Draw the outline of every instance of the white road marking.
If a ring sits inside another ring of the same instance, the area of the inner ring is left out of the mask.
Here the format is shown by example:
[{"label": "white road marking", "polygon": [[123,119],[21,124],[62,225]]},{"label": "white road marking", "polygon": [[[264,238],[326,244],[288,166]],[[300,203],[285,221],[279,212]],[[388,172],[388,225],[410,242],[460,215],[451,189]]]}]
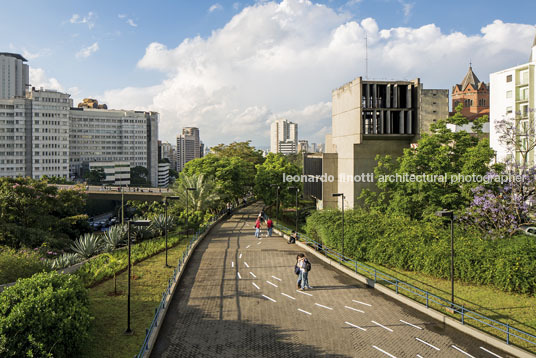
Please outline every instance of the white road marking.
[{"label": "white road marking", "polygon": [[501,358],[502,358],[501,356],[494,353],[490,351],[483,347],[481,347],[479,348],[490,354],[496,357]]},{"label": "white road marking", "polygon": [[366,331],[366,329],[356,325],[349,322],[345,321],[345,323],[355,328],[357,328],[363,331]]},{"label": "white road marking", "polygon": [[355,300],[351,300],[356,303],[357,303],[371,307],[371,304],[366,303],[359,301]]},{"label": "white road marking", "polygon": [[234,267],[234,261],[232,261],[232,265],[230,266]]},{"label": "white road marking", "polygon": [[315,305],[331,310],[333,310],[333,308],[327,306],[317,303],[315,303]]},{"label": "white road marking", "polygon": [[248,245],[246,248],[246,249],[250,247],[252,245]]},{"label": "white road marking", "polygon": [[362,313],[366,313],[363,311],[352,307],[346,306],[344,306],[345,308],[355,311]]},{"label": "white road marking", "polygon": [[287,294],[283,293],[280,293],[283,295],[293,300],[297,299]]},{"label": "white road marking", "polygon": [[416,358],[425,358],[419,354],[415,355],[418,357]]},{"label": "white road marking", "polygon": [[247,262],[244,262],[244,265],[249,268],[249,266]]},{"label": "white road marking", "polygon": [[427,345],[428,346],[438,351],[440,351],[440,349],[429,343],[421,339],[416,337],[415,339],[420,342]]},{"label": "white road marking", "polygon": [[283,281],[281,279],[272,275],[271,277],[279,281]]},{"label": "white road marking", "polygon": [[400,322],[404,323],[418,329],[422,330],[423,328],[420,327],[410,323],[403,320],[400,320]]},{"label": "white road marking", "polygon": [[257,244],[257,245],[261,244],[260,240]]},{"label": "white road marking", "polygon": [[393,330],[375,321],[370,321],[373,323],[391,332],[393,332]]},{"label": "white road marking", "polygon": [[241,278],[241,276],[239,272],[237,272],[237,275],[240,280]]},{"label": "white road marking", "polygon": [[312,296],[314,295],[298,290],[296,290],[297,292],[305,295]]},{"label": "white road marking", "polygon": [[242,257],[242,252],[239,256],[239,259],[243,258]]},{"label": "white road marking", "polygon": [[263,294],[262,296],[269,300],[274,301],[272,302],[277,302],[277,301]]},{"label": "white road marking", "polygon": [[260,287],[256,284],[252,282],[252,285],[258,289],[259,291],[260,289]]},{"label": "white road marking", "polygon": [[255,274],[251,272],[248,272],[255,278],[257,278]]},{"label": "white road marking", "polygon": [[451,347],[468,356],[469,357],[475,358],[475,357],[466,352],[454,345],[451,345]]},{"label": "white road marking", "polygon": [[266,281],[267,283],[275,287],[279,287],[273,283],[269,281]]},{"label": "white road marking", "polygon": [[397,357],[381,349],[376,346],[373,345],[373,349],[374,348],[383,353],[387,355],[392,358],[397,358]]},{"label": "white road marking", "polygon": [[312,313],[306,311],[298,308],[298,311],[305,313],[309,315],[312,315]]}]

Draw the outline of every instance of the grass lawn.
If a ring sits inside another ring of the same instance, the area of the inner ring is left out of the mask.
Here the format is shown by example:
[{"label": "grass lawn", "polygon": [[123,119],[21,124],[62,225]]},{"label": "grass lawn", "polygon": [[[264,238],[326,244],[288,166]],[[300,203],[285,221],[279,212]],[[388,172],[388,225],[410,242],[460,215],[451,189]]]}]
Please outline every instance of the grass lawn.
[{"label": "grass lawn", "polygon": [[82,357],[89,358],[126,357],[131,358],[138,353],[145,338],[146,330],[152,321],[156,308],[160,302],[169,280],[187,243],[186,238],[176,246],[168,250],[168,264],[173,267],[164,269],[165,257],[165,252],[160,253],[137,264],[132,267],[132,274],[137,278],[131,281],[131,327],[134,335],[128,336],[123,334],[127,327],[127,273],[125,272],[117,276],[117,289],[121,294],[114,296],[114,282],[113,278],[89,289],[91,315],[95,316],[90,334],[90,339]]}]

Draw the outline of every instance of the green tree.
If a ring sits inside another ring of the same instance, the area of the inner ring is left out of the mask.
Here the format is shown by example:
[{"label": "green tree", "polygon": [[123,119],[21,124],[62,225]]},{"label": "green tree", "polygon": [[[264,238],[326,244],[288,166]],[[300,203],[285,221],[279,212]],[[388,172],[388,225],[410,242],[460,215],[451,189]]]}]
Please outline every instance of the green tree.
[{"label": "green tree", "polygon": [[148,169],[142,166],[137,166],[133,168],[131,168],[130,173],[131,179],[130,177],[131,186],[137,186],[139,187],[150,186],[151,184],[149,180],[149,174]]},{"label": "green tree", "polygon": [[220,144],[216,146],[211,148],[211,152],[215,155],[219,157],[237,157],[252,164],[254,167],[258,164],[261,164],[264,160],[262,153],[262,151],[256,149],[250,145],[251,141],[247,141],[243,142],[234,142],[228,145]]},{"label": "green tree", "polygon": [[85,177],[86,180],[89,185],[102,185],[103,182],[106,176],[105,177],[104,169],[100,168],[96,169],[93,169],[88,172]]},{"label": "green tree", "polygon": [[279,154],[269,153],[264,162],[256,167],[257,171],[255,179],[255,193],[268,205],[273,205],[276,201],[276,188],[272,184],[280,186],[279,195],[281,204],[288,206],[294,206],[295,200],[295,192],[288,188],[292,186],[298,186],[302,190],[302,182],[290,182],[285,180],[287,176],[301,175],[301,171],[299,167],[291,163],[286,156]]}]

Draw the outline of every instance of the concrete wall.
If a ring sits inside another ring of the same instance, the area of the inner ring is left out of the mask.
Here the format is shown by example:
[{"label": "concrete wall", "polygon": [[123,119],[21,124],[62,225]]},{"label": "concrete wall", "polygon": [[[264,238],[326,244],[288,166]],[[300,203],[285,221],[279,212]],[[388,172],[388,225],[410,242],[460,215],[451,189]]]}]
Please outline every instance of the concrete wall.
[{"label": "concrete wall", "polygon": [[435,121],[445,119],[449,117],[449,91],[442,89],[423,89],[421,84],[420,96],[419,123],[419,134],[428,133],[430,132],[430,127]]},{"label": "concrete wall", "polygon": [[337,202],[338,198],[331,195],[338,192],[338,153],[322,153],[322,172],[328,175],[326,176],[332,175],[335,181],[324,181],[322,184],[322,201],[318,201],[318,209],[337,208]]}]

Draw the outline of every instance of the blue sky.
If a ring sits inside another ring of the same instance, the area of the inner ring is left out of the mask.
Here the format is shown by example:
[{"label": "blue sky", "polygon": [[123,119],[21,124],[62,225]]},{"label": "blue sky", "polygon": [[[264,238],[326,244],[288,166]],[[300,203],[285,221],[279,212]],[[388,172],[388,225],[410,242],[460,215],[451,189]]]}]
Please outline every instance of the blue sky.
[{"label": "blue sky", "polygon": [[[32,82],[68,91],[76,99],[92,96],[103,100],[115,107],[158,110],[162,114],[160,137],[171,142],[182,126],[198,125],[209,145],[236,140],[252,139],[256,144],[266,145],[269,122],[282,115],[303,125],[300,137],[321,143],[330,126],[330,91],[364,72],[363,33],[367,31],[370,46],[369,63],[371,78],[420,78],[428,88],[449,88],[463,78],[470,57],[479,78],[487,82],[489,73],[526,61],[532,37],[530,26],[535,26],[536,1],[440,1],[408,0],[314,1],[308,4],[295,0],[281,2],[211,1],[35,1],[5,2],[0,16],[0,51],[27,54],[31,68],[41,70],[32,74]],[[391,66],[405,49],[416,43],[430,47],[428,51]],[[345,63],[337,62],[337,52],[354,59]],[[427,61],[420,61],[429,54],[433,57]],[[433,47],[436,40],[441,48]]]}]

